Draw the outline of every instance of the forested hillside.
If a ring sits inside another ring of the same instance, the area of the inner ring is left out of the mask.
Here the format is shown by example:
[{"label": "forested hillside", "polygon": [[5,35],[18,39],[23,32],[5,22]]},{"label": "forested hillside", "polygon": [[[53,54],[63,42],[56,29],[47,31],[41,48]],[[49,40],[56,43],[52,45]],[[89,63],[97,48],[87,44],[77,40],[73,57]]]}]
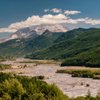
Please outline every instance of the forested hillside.
[{"label": "forested hillside", "polygon": [[53,45],[45,49],[38,52],[34,52],[34,53],[28,56],[29,58],[36,59],[48,59],[63,60],[62,66],[68,65],[72,65],[93,66],[99,67],[100,65],[100,29],[92,28],[88,29],[84,29],[80,28],[78,29],[77,29],[64,33],[57,39],[56,40]]}]

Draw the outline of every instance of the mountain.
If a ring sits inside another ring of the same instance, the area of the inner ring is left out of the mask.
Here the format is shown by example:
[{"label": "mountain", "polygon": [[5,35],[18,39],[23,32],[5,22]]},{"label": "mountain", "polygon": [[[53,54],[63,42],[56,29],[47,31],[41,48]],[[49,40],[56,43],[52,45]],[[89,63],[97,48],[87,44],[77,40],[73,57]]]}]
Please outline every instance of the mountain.
[{"label": "mountain", "polygon": [[27,28],[24,28],[19,30],[11,35],[10,38],[11,39],[24,38],[36,37],[37,36],[37,32],[35,30],[31,30],[28,26]]},{"label": "mountain", "polygon": [[[61,32],[57,33],[50,32],[49,30],[45,30],[45,31],[44,33],[40,35],[36,34],[36,32],[34,31],[30,31],[30,32],[29,34],[29,30],[28,28],[26,33],[26,28],[24,33],[23,29],[22,31],[21,29],[19,34],[19,32],[17,32],[11,35],[13,36],[10,37],[16,36],[16,39],[15,37],[12,39],[0,44],[0,57],[24,57],[24,56],[36,51],[38,51],[42,49],[46,48],[51,45],[52,45],[55,40],[61,35],[63,34]],[[28,31],[28,35],[27,33]]]},{"label": "mountain", "polygon": [[17,39],[22,39],[25,38],[23,39],[28,38],[34,37],[34,38],[38,36],[37,32],[36,31],[29,28],[30,27],[25,27],[27,28],[20,29],[14,33],[12,34],[8,37],[0,40],[1,42],[0,43],[2,43],[10,40]]},{"label": "mountain", "polygon": [[20,39],[24,38],[37,37],[37,36],[42,34],[47,30],[48,30],[52,33],[57,32],[65,32],[69,30],[62,25],[46,25],[42,24],[44,25],[39,25],[30,27],[26,27],[22,29],[20,29],[14,33],[10,35],[10,36],[6,38],[0,39],[0,43],[2,43],[13,39],[17,39],[20,38]]},{"label": "mountain", "polygon": [[67,66],[71,65],[86,66],[91,66],[91,67],[93,66],[100,67],[100,29],[94,28],[86,29],[78,28],[80,29],[75,29],[64,33],[60,36],[54,41],[53,45],[52,45],[45,49],[38,51],[31,53],[33,54],[26,56],[32,59],[51,59],[60,60],[64,63],[60,64],[63,66],[69,65]]}]

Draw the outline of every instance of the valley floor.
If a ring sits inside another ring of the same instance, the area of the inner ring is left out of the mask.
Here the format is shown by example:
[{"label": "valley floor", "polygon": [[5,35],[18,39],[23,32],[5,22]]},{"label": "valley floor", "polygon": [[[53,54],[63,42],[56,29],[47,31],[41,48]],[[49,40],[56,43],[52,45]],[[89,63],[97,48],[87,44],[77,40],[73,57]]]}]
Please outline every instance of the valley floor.
[{"label": "valley floor", "polygon": [[[88,91],[92,92],[91,93],[91,95],[95,96],[99,91],[100,94],[100,80],[95,80],[88,78],[76,78],[70,77],[72,76],[68,74],[56,73],[57,70],[62,69],[66,69],[66,67],[63,67],[65,68],[59,66],[59,64],[51,63],[45,64],[47,63],[41,64],[36,64],[31,62],[33,61],[29,62],[26,62],[28,60],[24,60],[25,61],[24,62],[20,62],[18,61],[23,61],[23,60],[18,60],[14,61],[8,61],[2,62],[0,63],[7,64],[11,64],[13,68],[4,70],[1,72],[10,72],[15,73],[19,75],[30,76],[41,76],[39,75],[45,76],[44,82],[45,81],[50,84],[53,83],[57,85],[64,93],[71,97],[82,96],[87,95]],[[89,86],[86,85],[89,84]],[[23,66],[25,67],[20,67]],[[73,68],[72,66],[71,68]],[[83,82],[83,86],[82,84]]]}]

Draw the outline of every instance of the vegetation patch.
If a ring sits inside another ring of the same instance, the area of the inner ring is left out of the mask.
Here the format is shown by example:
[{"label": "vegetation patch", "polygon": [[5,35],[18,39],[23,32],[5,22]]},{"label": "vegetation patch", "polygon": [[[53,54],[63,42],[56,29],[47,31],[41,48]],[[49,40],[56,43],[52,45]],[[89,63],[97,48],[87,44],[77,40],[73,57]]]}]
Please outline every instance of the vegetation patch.
[{"label": "vegetation patch", "polygon": [[62,91],[61,91],[53,84],[49,85],[45,82],[36,77],[30,77],[22,76],[18,76],[14,74],[10,73],[9,74],[5,73],[0,73],[0,100],[100,100],[100,96],[99,93],[96,97],[92,97],[90,92],[88,92],[86,96],[83,97],[83,96],[78,97],[74,98],[70,98],[62,93]]},{"label": "vegetation patch", "polygon": [[0,70],[3,70],[12,68],[11,65],[5,64],[0,64]]},{"label": "vegetation patch", "polygon": [[41,80],[42,80],[46,77],[41,75],[39,76],[34,77]]},{"label": "vegetation patch", "polygon": [[57,70],[57,73],[64,73],[71,74],[73,78],[74,77],[78,77],[87,78],[100,79],[100,70],[97,70],[93,69],[95,70],[91,69],[93,70],[89,69],[76,69],[78,70],[71,69],[68,69],[64,70]]},{"label": "vegetation patch", "polygon": [[100,75],[94,75],[93,79],[100,79]]},{"label": "vegetation patch", "polygon": [[21,76],[17,76],[14,74],[9,73],[9,74],[4,73],[0,73],[0,100],[68,100],[70,99],[61,92],[63,91],[61,91],[53,84],[49,85],[45,82],[36,77],[30,78],[32,77]]}]

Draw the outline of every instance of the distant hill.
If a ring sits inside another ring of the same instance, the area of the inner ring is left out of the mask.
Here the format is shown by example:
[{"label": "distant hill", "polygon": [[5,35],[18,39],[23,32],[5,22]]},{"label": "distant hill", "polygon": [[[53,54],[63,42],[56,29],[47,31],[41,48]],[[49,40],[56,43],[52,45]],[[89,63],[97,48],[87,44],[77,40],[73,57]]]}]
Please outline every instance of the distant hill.
[{"label": "distant hill", "polygon": [[77,29],[70,31],[64,33],[55,40],[52,46],[49,46],[48,48],[38,51],[34,52],[30,55],[28,55],[29,58],[34,59],[50,59],[61,60],[64,62],[60,65],[64,66],[69,65],[67,66],[72,65],[87,66],[91,66],[100,67],[100,29],[95,28],[85,29],[80,28],[78,29]]}]

